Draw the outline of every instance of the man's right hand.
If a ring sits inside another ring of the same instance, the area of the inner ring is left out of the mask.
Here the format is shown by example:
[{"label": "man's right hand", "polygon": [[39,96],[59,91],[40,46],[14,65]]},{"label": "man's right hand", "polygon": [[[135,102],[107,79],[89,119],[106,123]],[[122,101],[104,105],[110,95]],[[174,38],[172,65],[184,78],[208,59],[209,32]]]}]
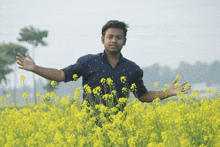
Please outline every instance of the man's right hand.
[{"label": "man's right hand", "polygon": [[34,70],[36,67],[35,63],[31,57],[26,53],[27,58],[25,58],[19,53],[17,54],[21,57],[16,56],[16,58],[20,61],[16,61],[16,63],[20,65],[20,66],[22,66],[17,68],[23,69],[29,71],[34,71]]},{"label": "man's right hand", "polygon": [[60,82],[65,80],[65,75],[64,71],[51,68],[46,68],[38,66],[36,66],[32,58],[27,54],[26,53],[27,58],[25,58],[19,53],[17,54],[21,57],[16,56],[16,58],[20,61],[16,61],[16,63],[20,65],[20,66],[22,66],[17,68],[23,69],[29,71],[31,71],[47,79],[56,81]]}]

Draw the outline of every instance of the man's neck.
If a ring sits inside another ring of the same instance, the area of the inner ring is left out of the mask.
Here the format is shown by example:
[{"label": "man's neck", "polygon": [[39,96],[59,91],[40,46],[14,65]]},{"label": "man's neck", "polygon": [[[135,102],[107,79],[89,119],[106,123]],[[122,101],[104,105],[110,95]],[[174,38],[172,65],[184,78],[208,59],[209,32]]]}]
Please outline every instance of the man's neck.
[{"label": "man's neck", "polygon": [[109,61],[110,60],[114,60],[119,61],[119,60],[121,53],[120,52],[116,54],[112,54],[108,52],[105,51],[106,55]]}]

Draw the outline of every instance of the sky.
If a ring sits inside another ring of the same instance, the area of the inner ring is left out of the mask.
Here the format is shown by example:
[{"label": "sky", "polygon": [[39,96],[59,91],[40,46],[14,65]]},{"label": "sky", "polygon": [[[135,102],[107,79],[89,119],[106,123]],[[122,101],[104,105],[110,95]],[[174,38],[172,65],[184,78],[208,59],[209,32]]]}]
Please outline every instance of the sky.
[{"label": "sky", "polygon": [[[46,47],[40,46],[35,49],[35,53],[34,60],[37,65],[44,67],[61,69],[75,63],[79,57],[89,54],[96,54],[104,51],[104,47],[101,41],[101,28],[108,20],[117,20],[126,22],[129,26],[126,45],[122,48],[122,55],[126,58],[134,62],[142,68],[148,66],[158,63],[162,66],[167,65],[173,69],[177,68],[179,63],[183,61],[194,64],[198,61],[210,63],[220,59],[220,0],[125,0],[79,0],[31,0],[0,0],[0,43],[7,43],[12,42],[26,47],[30,50],[28,52],[32,57],[32,51],[33,47],[27,43],[18,41],[20,29],[31,25],[41,30],[48,30],[48,37],[44,39],[48,44]],[[17,81],[21,75],[26,76],[27,84],[32,85],[32,73],[16,68],[15,72],[8,75],[9,85],[13,86],[16,72]],[[36,76],[37,80],[45,80],[39,76]],[[18,82],[17,87],[22,85]],[[13,68],[18,65],[12,65]]]}]

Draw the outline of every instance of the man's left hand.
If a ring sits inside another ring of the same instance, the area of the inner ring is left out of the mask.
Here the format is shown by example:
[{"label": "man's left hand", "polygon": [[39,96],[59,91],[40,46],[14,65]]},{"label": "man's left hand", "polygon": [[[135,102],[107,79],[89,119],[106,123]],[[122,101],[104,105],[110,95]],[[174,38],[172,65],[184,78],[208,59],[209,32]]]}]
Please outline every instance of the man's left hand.
[{"label": "man's left hand", "polygon": [[169,91],[172,97],[173,96],[178,95],[176,94],[180,91],[184,93],[184,94],[188,93],[188,89],[189,91],[191,87],[192,86],[188,84],[188,86],[183,86],[185,85],[190,82],[188,81],[187,81],[181,84],[180,84],[176,82],[180,79],[176,78],[176,80],[171,84],[169,88]]}]

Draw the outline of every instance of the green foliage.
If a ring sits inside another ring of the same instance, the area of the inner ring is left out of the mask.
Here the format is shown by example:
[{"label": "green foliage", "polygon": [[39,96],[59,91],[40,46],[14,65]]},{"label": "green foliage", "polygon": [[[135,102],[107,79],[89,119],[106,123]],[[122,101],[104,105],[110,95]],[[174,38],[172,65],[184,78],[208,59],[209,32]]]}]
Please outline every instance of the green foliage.
[{"label": "green foliage", "polygon": [[28,50],[28,49],[22,46],[12,43],[7,44],[4,43],[0,44],[0,84],[3,79],[7,85],[6,77],[5,76],[14,70],[12,70],[12,69],[7,66],[14,64],[17,59],[15,58],[18,53],[21,53],[23,56]]},{"label": "green foliage", "polygon": [[33,45],[35,46],[33,47],[37,47],[40,43],[42,46],[46,46],[48,45],[47,42],[43,41],[43,38],[48,36],[48,31],[44,30],[46,31],[40,31],[38,28],[37,30],[32,26],[29,27],[31,28],[26,27],[20,30],[22,31],[19,33],[21,37],[22,38],[18,38],[18,41],[22,42],[23,41],[27,42]]}]

